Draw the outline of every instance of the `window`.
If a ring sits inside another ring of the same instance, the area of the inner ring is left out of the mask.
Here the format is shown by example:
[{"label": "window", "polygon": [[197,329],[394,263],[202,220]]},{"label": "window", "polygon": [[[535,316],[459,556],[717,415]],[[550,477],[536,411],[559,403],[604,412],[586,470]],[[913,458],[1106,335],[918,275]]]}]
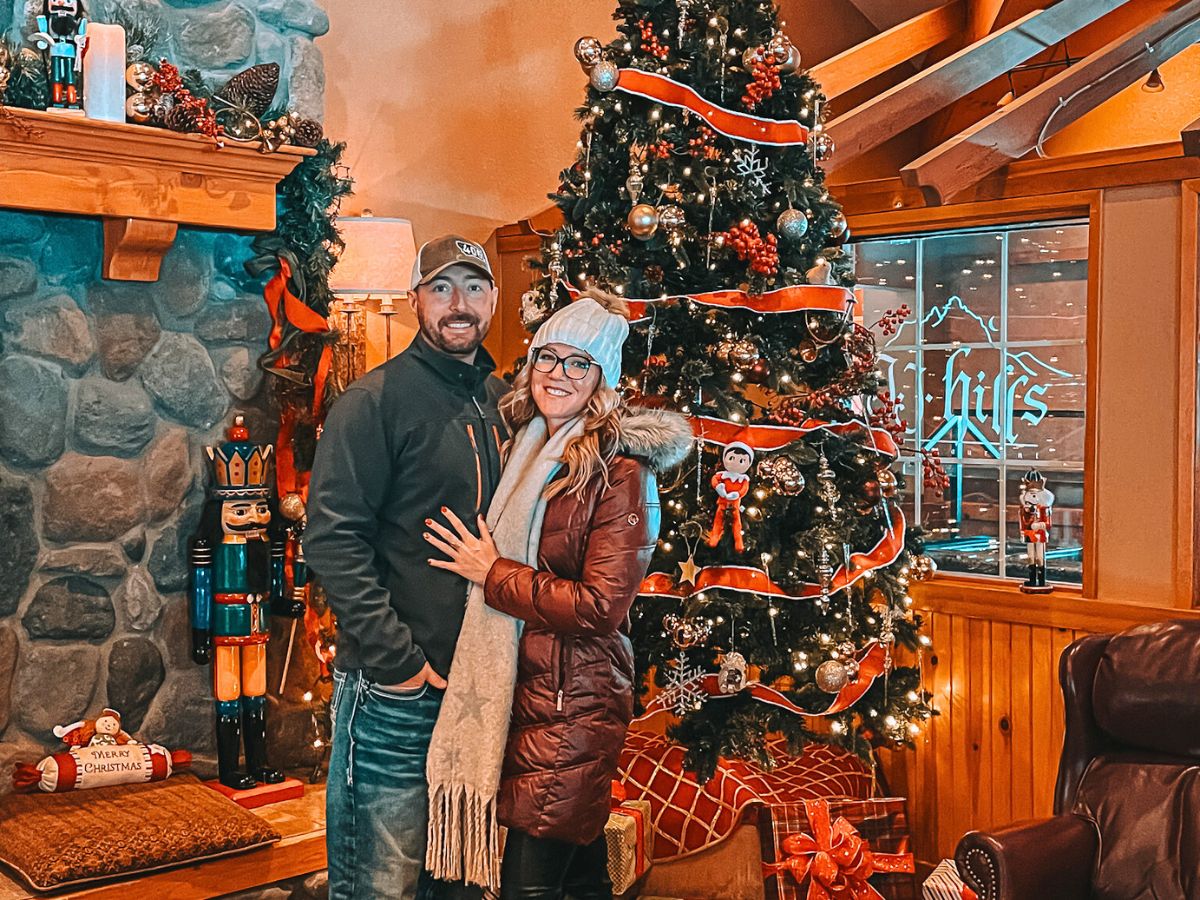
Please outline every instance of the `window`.
[{"label": "window", "polygon": [[[1047,549],[1047,575],[1052,580],[1079,584],[1082,580],[1088,223],[1073,221],[860,241],[855,246],[857,277],[863,291],[864,323],[875,330],[883,368],[900,416],[908,422],[903,459],[907,480],[906,515],[926,528],[928,550],[943,571],[1020,578],[1026,577],[1025,546],[1019,527],[1017,500],[1023,475],[1031,469],[1041,471],[1055,497],[1054,520]],[[942,496],[922,486],[920,452],[937,448],[951,483]],[[877,324],[886,312],[907,305],[911,313],[896,333],[886,336]]]}]

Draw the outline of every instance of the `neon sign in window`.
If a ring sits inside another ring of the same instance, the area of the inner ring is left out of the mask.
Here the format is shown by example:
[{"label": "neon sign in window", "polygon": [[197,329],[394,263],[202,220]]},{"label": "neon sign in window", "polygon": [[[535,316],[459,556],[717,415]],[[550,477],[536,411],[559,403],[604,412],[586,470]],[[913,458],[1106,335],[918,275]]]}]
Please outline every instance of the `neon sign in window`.
[{"label": "neon sign in window", "polygon": [[1030,469],[1042,471],[1056,496],[1055,521],[1047,554],[1048,574],[1053,580],[1079,583],[1082,576],[1084,419],[1085,411],[1088,224],[1067,222],[864,241],[855,245],[858,282],[863,286],[866,323],[878,322],[884,311],[906,304],[914,312],[894,336],[878,335],[882,371],[908,425],[907,446],[939,450],[952,483],[942,498],[922,488],[916,454],[904,460],[908,475],[907,513],[927,529],[930,552],[945,571],[1024,578],[1024,545],[1018,528],[1016,500],[1022,475]]}]

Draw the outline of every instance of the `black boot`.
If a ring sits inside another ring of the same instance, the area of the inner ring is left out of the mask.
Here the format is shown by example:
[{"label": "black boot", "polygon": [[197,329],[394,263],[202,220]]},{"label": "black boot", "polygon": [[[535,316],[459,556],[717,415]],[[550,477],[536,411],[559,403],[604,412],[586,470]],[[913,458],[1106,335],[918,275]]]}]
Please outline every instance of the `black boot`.
[{"label": "black boot", "polygon": [[277,784],[283,781],[285,777],[281,772],[267,766],[265,708],[265,697],[242,697],[243,734],[246,753],[247,767],[255,780],[267,784]]},{"label": "black boot", "polygon": [[1038,587],[1047,588],[1045,564],[1043,564],[1036,567],[1037,569],[1037,579],[1036,583]]},{"label": "black boot", "polygon": [[1038,573],[1039,567],[1035,564],[1030,564],[1028,568],[1028,576],[1025,585],[1028,587],[1038,587]]},{"label": "black boot", "polygon": [[240,753],[240,724],[237,712],[225,713],[218,710],[217,721],[217,748],[220,783],[234,790],[246,790],[255,786],[255,779],[244,771],[238,769]]}]

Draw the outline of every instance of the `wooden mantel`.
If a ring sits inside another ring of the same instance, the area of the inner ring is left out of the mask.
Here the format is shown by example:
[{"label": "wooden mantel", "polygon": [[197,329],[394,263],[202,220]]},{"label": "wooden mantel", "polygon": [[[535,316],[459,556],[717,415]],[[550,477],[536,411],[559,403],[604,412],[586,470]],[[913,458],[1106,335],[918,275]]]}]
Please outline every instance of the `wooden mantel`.
[{"label": "wooden mantel", "polygon": [[227,141],[219,148],[213,140],[199,135],[174,133],[163,129],[9,108],[0,119],[0,207],[98,217],[104,219],[104,278],[137,281],[157,281],[162,258],[173,242],[179,225],[246,231],[268,231],[276,225],[276,186],[311,150],[289,146],[270,154],[260,153],[256,145]]}]

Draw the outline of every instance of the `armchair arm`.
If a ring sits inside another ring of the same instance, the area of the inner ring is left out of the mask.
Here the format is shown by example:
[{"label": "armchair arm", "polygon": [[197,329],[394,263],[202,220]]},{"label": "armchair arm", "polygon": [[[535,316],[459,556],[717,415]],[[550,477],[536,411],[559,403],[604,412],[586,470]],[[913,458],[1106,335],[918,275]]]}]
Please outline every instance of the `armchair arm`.
[{"label": "armchair arm", "polygon": [[1088,900],[1091,896],[1091,880],[1098,848],[1098,835],[1093,824],[1075,815],[1065,815],[1017,823],[989,832],[970,831],[959,842],[955,856],[958,869],[965,882],[976,892],[981,900],[1026,900],[1037,897],[1052,897],[1058,900]]}]

